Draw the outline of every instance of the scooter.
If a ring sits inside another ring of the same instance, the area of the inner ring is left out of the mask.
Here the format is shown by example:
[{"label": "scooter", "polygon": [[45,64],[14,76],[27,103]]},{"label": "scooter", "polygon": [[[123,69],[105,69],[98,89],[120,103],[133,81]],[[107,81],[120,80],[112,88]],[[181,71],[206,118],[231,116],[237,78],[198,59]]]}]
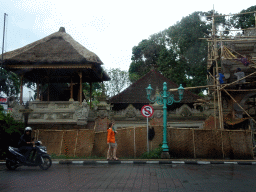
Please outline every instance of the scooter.
[{"label": "scooter", "polygon": [[42,144],[42,142],[41,141],[37,141],[36,140],[34,149],[35,151],[35,157],[34,161],[26,161],[26,160],[25,156],[21,153],[20,152],[18,148],[16,148],[9,146],[8,150],[9,152],[8,156],[6,159],[6,167],[10,170],[15,170],[17,167],[22,166],[39,166],[42,170],[46,170],[51,167],[52,162],[51,158],[47,153],[46,147],[45,146],[41,146]]}]

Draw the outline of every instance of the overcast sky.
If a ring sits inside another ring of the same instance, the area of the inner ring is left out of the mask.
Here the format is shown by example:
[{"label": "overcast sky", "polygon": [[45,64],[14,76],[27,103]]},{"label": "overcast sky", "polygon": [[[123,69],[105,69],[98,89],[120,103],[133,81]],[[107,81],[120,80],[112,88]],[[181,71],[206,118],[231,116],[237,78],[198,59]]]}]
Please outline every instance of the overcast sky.
[{"label": "overcast sky", "polygon": [[53,33],[58,31],[61,26],[65,27],[67,33],[86,48],[98,55],[103,62],[105,68],[120,68],[123,70],[128,70],[131,61],[132,47],[138,44],[141,40],[146,39],[151,35],[159,32],[171,26],[184,17],[196,11],[208,11],[214,8],[217,12],[225,14],[236,13],[255,5],[255,1],[251,0],[242,1],[229,1],[217,0],[213,1],[189,0],[180,0],[176,1],[170,0],[113,0],[68,0],[0,0],[0,46],[2,49],[2,40],[4,17],[4,13],[8,13],[6,24],[7,29],[6,33],[5,52],[16,49],[43,38]]}]

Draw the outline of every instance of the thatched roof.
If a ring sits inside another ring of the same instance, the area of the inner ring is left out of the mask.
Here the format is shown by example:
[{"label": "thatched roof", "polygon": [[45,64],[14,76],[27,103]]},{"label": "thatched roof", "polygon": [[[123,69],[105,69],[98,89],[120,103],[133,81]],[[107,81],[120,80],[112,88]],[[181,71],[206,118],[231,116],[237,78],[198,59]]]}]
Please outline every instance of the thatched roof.
[{"label": "thatched roof", "polygon": [[83,76],[83,82],[100,82],[110,80],[110,78],[101,66],[103,64],[99,57],[94,53],[90,51],[73,39],[70,35],[66,33],[64,28],[62,26],[59,31],[52,34],[42,39],[32,43],[23,47],[10,52],[4,53],[4,63],[3,67],[9,70],[14,72],[19,75],[22,74],[27,79],[33,82],[44,82],[63,83],[70,82],[73,76],[73,82],[79,82],[79,79],[75,76],[77,76],[77,72],[82,72]]},{"label": "thatched roof", "polygon": [[[148,99],[147,100],[146,88],[147,88],[150,83],[152,85],[150,86],[154,89],[152,95],[154,95],[157,87],[158,87],[160,93],[162,91],[163,87],[163,83],[166,82],[168,90],[174,88],[178,88],[179,86],[175,83],[171,81],[158,72],[154,70],[151,70],[151,71],[131,85],[119,94],[114,96],[109,99],[109,103],[113,104],[117,103],[121,104],[121,103],[125,104],[130,103],[130,104],[141,103],[150,103]],[[184,93],[183,98],[180,103],[187,103],[185,104],[194,103],[198,99],[200,99],[200,97],[185,89]],[[178,91],[175,91],[170,93],[174,95],[174,99],[178,100],[179,98]]]},{"label": "thatched roof", "polygon": [[11,65],[19,63],[33,64],[34,63],[41,64],[39,63],[48,64],[55,63],[77,64],[86,63],[103,64],[99,57],[94,53],[90,51],[73,39],[70,35],[66,33],[64,28],[60,28],[60,30],[42,39],[27,45],[21,48],[8,52],[4,54],[4,58],[5,64]]}]

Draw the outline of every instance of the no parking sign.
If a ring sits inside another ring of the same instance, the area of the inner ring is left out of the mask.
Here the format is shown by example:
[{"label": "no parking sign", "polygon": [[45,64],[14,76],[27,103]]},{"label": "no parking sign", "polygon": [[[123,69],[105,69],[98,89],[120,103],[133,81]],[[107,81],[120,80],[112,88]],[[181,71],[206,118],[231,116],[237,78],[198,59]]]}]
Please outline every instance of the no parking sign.
[{"label": "no parking sign", "polygon": [[145,105],[141,108],[141,112],[144,117],[148,117],[147,118],[152,116],[154,112],[153,108],[149,105]]}]

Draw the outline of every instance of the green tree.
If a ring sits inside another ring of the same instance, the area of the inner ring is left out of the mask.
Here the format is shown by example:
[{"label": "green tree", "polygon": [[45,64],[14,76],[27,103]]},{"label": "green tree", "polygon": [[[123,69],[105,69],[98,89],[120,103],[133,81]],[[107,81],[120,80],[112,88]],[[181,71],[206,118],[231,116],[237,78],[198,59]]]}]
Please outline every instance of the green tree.
[{"label": "green tree", "polygon": [[0,91],[1,89],[0,95],[3,94],[5,94],[7,97],[16,96],[20,93],[20,80],[18,76],[15,73],[7,71],[8,70],[2,69],[2,72],[0,74]]},{"label": "green tree", "polygon": [[132,82],[134,82],[144,75],[156,64],[160,49],[155,42],[150,39],[148,40],[144,39],[146,40],[142,40],[138,45],[139,46],[134,46],[132,50],[132,62],[129,68],[129,77]]},{"label": "green tree", "polygon": [[160,52],[160,54],[157,63],[157,70],[165,76],[165,77],[178,84],[182,84],[187,83],[187,80],[185,71],[183,68],[182,61],[180,60],[178,60],[177,55],[172,49],[168,50],[165,48],[163,48]]},{"label": "green tree", "polygon": [[[169,43],[170,47],[173,47],[175,53],[178,55],[180,68],[182,67],[186,76],[188,82],[187,86],[195,86],[206,85],[206,77],[207,55],[208,50],[207,41],[198,39],[206,36],[210,36],[208,31],[211,27],[210,23],[202,20],[201,18],[208,15],[210,13],[195,12],[190,15],[184,18],[179,22],[169,28],[167,34],[170,39]],[[201,90],[195,90],[198,94]]]},{"label": "green tree", "polygon": [[110,81],[105,81],[104,84],[105,90],[108,96],[112,97],[113,96],[120,93],[124,88],[128,87],[131,83],[129,79],[129,75],[127,71],[122,70],[118,68],[112,68],[108,70],[105,70],[108,74],[111,79]]},{"label": "green tree", "polygon": [[[0,96],[6,95],[8,98],[14,96],[12,97],[17,97],[20,92],[20,77],[16,74],[12,72],[2,68],[2,72],[0,69]],[[25,86],[34,90],[36,92],[35,83],[31,82],[24,78],[23,81],[23,87],[25,84]]]},{"label": "green tree", "polygon": [[[101,95],[102,89],[102,84],[98,82],[93,82],[92,85],[91,89],[92,93],[91,92],[92,105],[96,106],[99,102],[97,98]],[[83,93],[88,104],[90,103],[90,84],[88,83],[83,83],[82,87],[83,91]]]},{"label": "green tree", "polygon": [[5,157],[7,150],[8,146],[12,146],[17,147],[18,141],[20,137],[23,132],[24,128],[24,124],[20,122],[15,121],[13,117],[12,117],[10,113],[4,113],[3,108],[0,104],[0,125],[1,123],[0,130],[0,159],[2,159]]},{"label": "green tree", "polygon": [[231,18],[231,23],[232,27],[239,29],[246,29],[251,27],[255,27],[255,17],[256,5],[252,6],[248,8],[241,11],[240,13],[244,13],[251,12],[253,13],[246,14],[242,14],[236,15]]},{"label": "green tree", "polygon": [[141,41],[138,45],[139,46],[134,46],[132,50],[132,59],[131,57],[132,63],[130,64],[129,71],[129,79],[133,82],[134,82],[143,76],[147,73],[153,68],[157,68],[158,67],[159,59],[162,49],[165,49],[166,44],[165,33],[166,32],[160,32],[157,34],[152,35],[149,39],[145,39]]}]

